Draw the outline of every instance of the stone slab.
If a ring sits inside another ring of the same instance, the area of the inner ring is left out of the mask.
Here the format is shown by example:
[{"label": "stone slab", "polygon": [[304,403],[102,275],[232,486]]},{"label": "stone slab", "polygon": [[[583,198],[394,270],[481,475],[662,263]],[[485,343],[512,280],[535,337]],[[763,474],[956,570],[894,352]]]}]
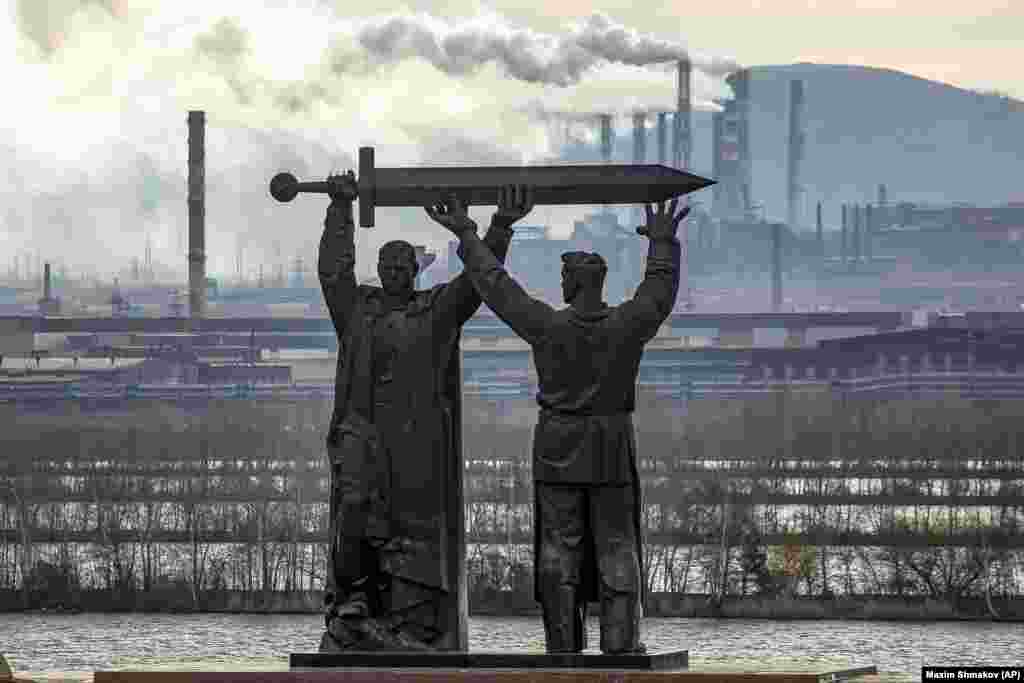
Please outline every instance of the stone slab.
[{"label": "stone slab", "polygon": [[489,669],[466,670],[454,669],[427,670],[419,669],[389,670],[388,669],[348,669],[264,672],[229,672],[97,671],[94,676],[94,683],[556,683],[818,683],[824,679],[819,673],[764,673],[694,672],[529,669],[525,670]]},{"label": "stone slab", "polygon": [[335,653],[294,653],[289,656],[290,669],[355,668],[435,668],[458,669],[594,669],[656,671],[684,670],[688,665],[688,651],[680,650],[658,653],[613,655],[577,653],[481,652],[357,652]]}]

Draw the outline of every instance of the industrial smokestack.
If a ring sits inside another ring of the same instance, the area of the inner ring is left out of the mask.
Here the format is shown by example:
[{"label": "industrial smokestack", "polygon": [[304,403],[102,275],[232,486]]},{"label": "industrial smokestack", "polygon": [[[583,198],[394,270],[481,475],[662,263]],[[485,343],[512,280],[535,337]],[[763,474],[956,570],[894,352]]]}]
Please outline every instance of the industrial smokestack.
[{"label": "industrial smokestack", "polygon": [[603,162],[607,164],[611,162],[612,156],[613,135],[612,134],[612,116],[609,114],[602,114],[599,116],[600,122],[600,129],[601,151]]},{"label": "industrial smokestack", "polygon": [[50,302],[51,297],[51,267],[49,262],[46,262],[44,266],[43,296],[44,301]]},{"label": "industrial smokestack", "polygon": [[847,205],[843,204],[841,208],[841,239],[840,260],[841,266],[846,266],[848,255],[848,214]]},{"label": "industrial smokestack", "polygon": [[205,128],[205,113],[201,111],[189,111],[188,116],[188,209],[189,243],[188,259],[189,269],[189,295],[190,313],[192,317],[202,317],[205,312],[205,146],[204,138]]},{"label": "industrial smokestack", "polygon": [[657,135],[658,157],[658,163],[663,165],[666,163],[667,131],[667,113],[660,111],[657,115]]},{"label": "industrial smokestack", "polygon": [[819,201],[816,208],[816,235],[817,243],[821,258],[824,257],[824,243],[823,232],[822,209],[822,203]]},{"label": "industrial smokestack", "polygon": [[644,113],[635,113],[633,116],[633,163],[638,164],[643,164],[646,160],[646,128],[645,130],[646,116]]},{"label": "industrial smokestack", "polygon": [[[712,178],[718,180],[721,176],[723,151],[722,146],[723,116],[722,112],[713,112],[712,117]],[[721,217],[725,212],[725,196],[722,190],[724,185],[719,181],[712,188],[712,200],[715,213]]]},{"label": "industrial smokestack", "polygon": [[691,164],[691,62],[685,59],[677,62],[677,109],[674,122],[675,134],[673,153],[673,164],[676,168],[689,169]]},{"label": "industrial smokestack", "polygon": [[714,176],[717,181],[715,199],[715,209],[720,218],[727,220],[750,220],[753,209],[752,203],[751,172],[749,137],[749,70],[743,70],[732,74],[726,80],[734,90],[735,99],[724,102],[723,109],[715,118],[715,161],[717,168]]},{"label": "industrial smokestack", "polygon": [[800,209],[801,177],[801,167],[803,162],[804,140],[804,85],[802,80],[792,80],[790,84],[788,163],[788,223],[794,230],[802,218]]},{"label": "industrial smokestack", "polygon": [[854,205],[852,209],[853,213],[852,223],[853,225],[853,234],[854,256],[853,260],[854,268],[861,261],[862,251],[861,209],[860,205]]},{"label": "industrial smokestack", "polygon": [[870,263],[872,259],[872,238],[873,236],[872,205],[868,204],[865,208],[864,215],[864,246],[865,244],[864,254],[866,263]]},{"label": "industrial smokestack", "polygon": [[[633,113],[633,164],[643,164],[646,160],[646,130],[645,125],[646,119],[646,115],[641,112]],[[635,207],[633,213],[636,225],[642,225],[644,221],[644,215],[642,207]]]},{"label": "industrial smokestack", "polygon": [[781,312],[782,306],[782,253],[781,249],[782,229],[782,224],[775,222],[772,226],[772,311],[776,313]]}]

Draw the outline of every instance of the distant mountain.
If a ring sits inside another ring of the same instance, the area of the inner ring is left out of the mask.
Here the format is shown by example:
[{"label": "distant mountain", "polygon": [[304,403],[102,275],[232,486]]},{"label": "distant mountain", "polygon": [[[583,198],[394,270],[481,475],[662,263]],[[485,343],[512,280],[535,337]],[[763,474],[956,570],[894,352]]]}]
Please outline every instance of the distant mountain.
[{"label": "distant mountain", "polygon": [[800,64],[758,67],[751,69],[751,143],[753,162],[753,196],[764,204],[769,217],[784,219],[785,213],[789,80],[804,80],[806,148],[803,182],[806,189],[804,211],[807,224],[813,221],[813,206],[819,199],[827,203],[831,224],[838,221],[840,202],[875,202],[878,183],[886,183],[890,201],[968,202],[991,205],[1024,198],[1024,102],[992,95],[985,95],[891,70],[837,65]]},{"label": "distant mountain", "polygon": [[[751,67],[751,151],[753,159],[752,199],[764,206],[768,220],[785,220],[789,80],[804,80],[805,99],[804,226],[813,226],[815,202],[824,201],[826,227],[838,224],[840,203],[875,202],[879,183],[886,183],[890,201],[963,202],[992,205],[1024,200],[1024,102],[996,95],[982,94],[891,70],[853,66],[804,64]],[[694,171],[711,175],[711,114],[694,112]],[[620,134],[615,142],[614,157],[617,162],[632,161],[632,136]],[[565,150],[567,159],[599,160],[596,148],[577,146]],[[647,146],[649,160],[657,160],[653,128]],[[705,190],[699,198],[710,203],[711,190]]]}]

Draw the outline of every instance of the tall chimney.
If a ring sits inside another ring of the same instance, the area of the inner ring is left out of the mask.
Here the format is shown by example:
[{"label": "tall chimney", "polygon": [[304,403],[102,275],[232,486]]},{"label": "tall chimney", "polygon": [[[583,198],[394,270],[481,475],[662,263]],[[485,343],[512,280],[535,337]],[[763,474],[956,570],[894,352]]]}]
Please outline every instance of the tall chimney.
[{"label": "tall chimney", "polygon": [[816,208],[816,238],[820,256],[824,258],[824,239],[823,232],[822,209],[822,203],[819,201]]},{"label": "tall chimney", "polygon": [[772,232],[772,312],[779,313],[782,308],[782,252],[781,248],[782,232],[783,225],[776,222],[771,226]]},{"label": "tall chimney", "polygon": [[847,205],[843,204],[841,208],[841,234],[840,257],[841,266],[845,267],[847,265],[848,255],[849,227],[848,229],[848,212]]},{"label": "tall chimney", "polygon": [[43,296],[44,301],[50,302],[51,297],[51,267],[49,262],[46,262],[44,266]]},{"label": "tall chimney", "polygon": [[861,261],[862,251],[861,209],[859,204],[852,207],[853,242],[854,252],[853,263],[855,267],[859,267],[859,262]]},{"label": "tall chimney", "polygon": [[750,84],[750,70],[743,70],[738,73],[736,84],[736,100],[738,105],[739,123],[740,193],[739,197],[745,217],[749,215],[753,208],[752,175],[752,162],[750,146],[750,117],[751,107]]},{"label": "tall chimney", "polygon": [[[633,164],[643,164],[646,160],[646,130],[645,125],[646,119],[646,115],[641,112],[633,113]],[[633,211],[634,220],[637,225],[642,225],[644,221],[644,213],[642,207],[635,207]]]},{"label": "tall chimney", "polygon": [[676,168],[689,169],[691,164],[691,62],[687,59],[677,61],[677,109],[674,122],[675,136],[673,150],[673,164]]},{"label": "tall chimney", "polygon": [[646,160],[646,128],[645,130],[646,114],[637,112],[633,116],[633,163],[638,164],[643,164]]},{"label": "tall chimney", "polygon": [[714,176],[718,183],[715,187],[715,210],[724,221],[749,220],[753,209],[752,202],[750,144],[749,140],[750,78],[749,70],[741,70],[727,77],[727,83],[733,88],[735,95],[734,99],[723,102],[723,109],[715,118],[714,142],[716,171]]},{"label": "tall chimney", "polygon": [[801,218],[799,202],[801,189],[801,167],[803,162],[804,140],[803,122],[804,116],[804,85],[802,80],[792,80],[790,85],[788,162],[788,224],[795,230]]},{"label": "tall chimney", "polygon": [[657,115],[657,135],[658,157],[658,163],[663,165],[666,163],[667,129],[667,113],[660,111]]},{"label": "tall chimney", "polygon": [[607,164],[611,162],[612,156],[613,137],[612,130],[612,116],[609,114],[602,114],[598,116],[600,120],[601,151],[603,162]]},{"label": "tall chimney", "polygon": [[866,263],[870,263],[872,259],[872,255],[873,251],[872,246],[873,220],[873,210],[871,204],[866,204],[864,211],[864,257]]},{"label": "tall chimney", "polygon": [[[721,178],[723,147],[722,133],[723,129],[723,116],[721,112],[713,112],[712,117],[712,178],[716,179]],[[715,213],[719,216],[725,215],[725,196],[722,190],[722,183],[720,182],[712,187],[712,200]]]},{"label": "tall chimney", "polygon": [[205,149],[204,137],[205,127],[205,113],[201,111],[189,111],[188,116],[188,209],[189,243],[188,259],[189,269],[189,295],[190,313],[192,317],[202,317],[205,312]]}]

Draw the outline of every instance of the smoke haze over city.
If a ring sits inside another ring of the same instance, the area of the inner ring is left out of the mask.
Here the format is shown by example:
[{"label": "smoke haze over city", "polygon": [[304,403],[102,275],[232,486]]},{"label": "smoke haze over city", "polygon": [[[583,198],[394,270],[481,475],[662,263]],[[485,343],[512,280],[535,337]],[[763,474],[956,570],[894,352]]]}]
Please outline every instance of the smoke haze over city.
[{"label": "smoke haze over city", "polygon": [[[682,37],[658,38],[596,13],[551,32],[536,31],[489,10],[451,19],[420,12],[402,11],[349,19],[317,2],[258,6],[239,2],[212,12],[199,3],[150,6],[128,2],[26,2],[13,3],[4,31],[5,65],[19,95],[6,110],[2,142],[10,158],[4,192],[6,240],[14,252],[40,253],[76,268],[108,272],[143,253],[148,235],[155,260],[183,269],[185,245],[186,110],[203,108],[209,115],[207,166],[209,272],[234,272],[239,244],[250,264],[312,251],[322,216],[322,202],[306,200],[284,208],[269,200],[265,187],[271,173],[284,169],[311,179],[354,167],[353,155],[360,145],[374,145],[379,165],[430,163],[535,163],[555,155],[567,139],[564,122],[585,119],[589,113],[671,109],[675,96],[672,61],[689,54]],[[731,94],[723,76],[738,67],[730,58],[692,53],[694,107],[712,109]],[[360,250],[396,236],[387,229],[389,222],[427,242],[444,240],[416,208],[389,212],[382,229],[361,236]],[[591,126],[577,126],[576,134],[592,140]],[[621,115],[617,124],[625,131],[629,120]]]}]

